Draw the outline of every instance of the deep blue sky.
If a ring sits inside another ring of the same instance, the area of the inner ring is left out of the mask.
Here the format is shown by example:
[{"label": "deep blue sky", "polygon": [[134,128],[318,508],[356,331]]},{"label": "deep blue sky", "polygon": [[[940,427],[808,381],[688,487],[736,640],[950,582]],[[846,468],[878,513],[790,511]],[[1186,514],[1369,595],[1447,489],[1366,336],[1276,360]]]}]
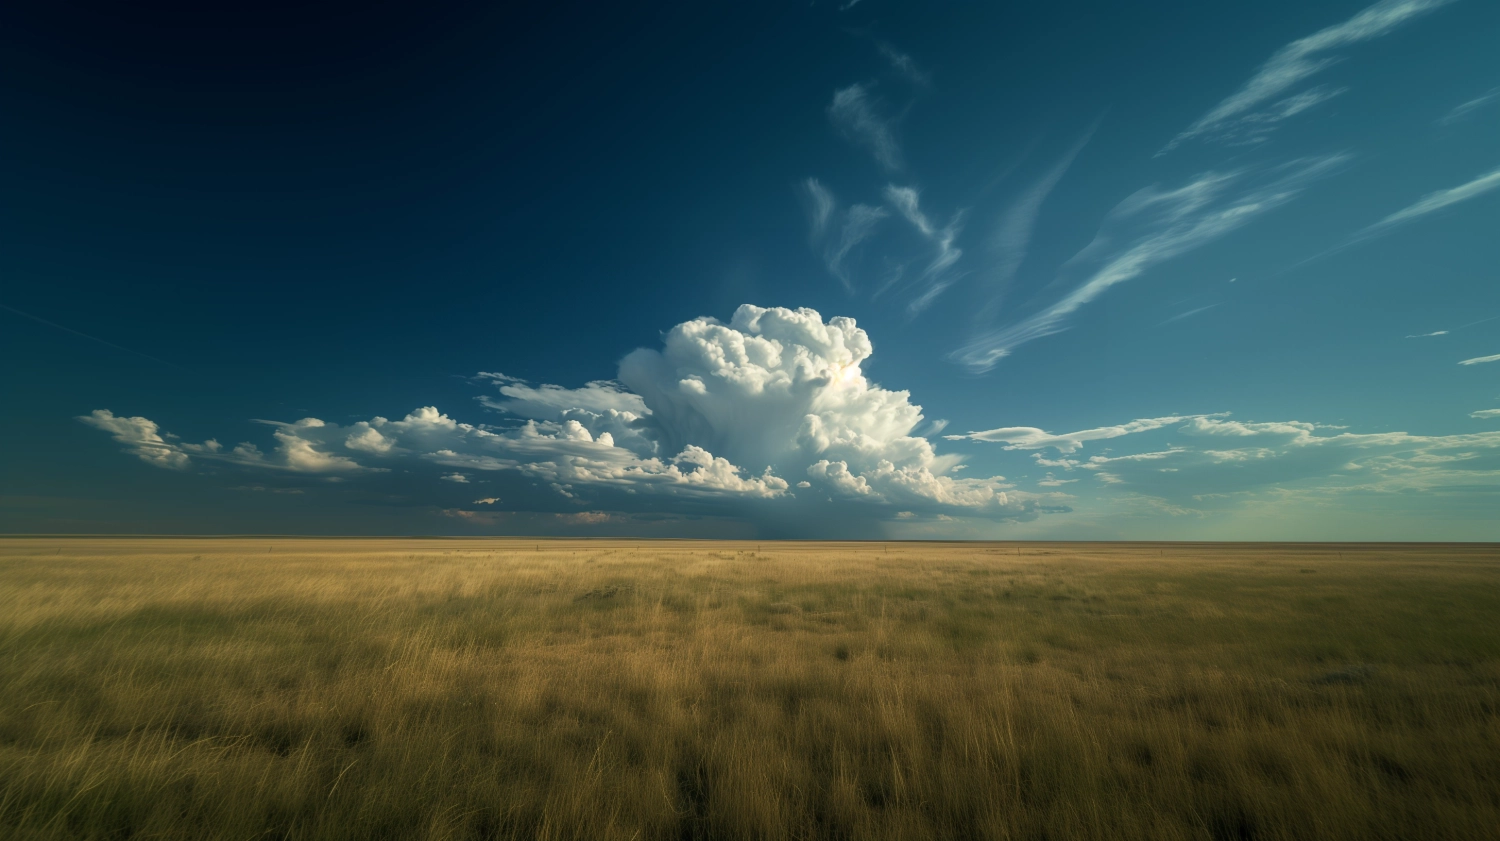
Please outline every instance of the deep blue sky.
[{"label": "deep blue sky", "polygon": [[681,4],[645,10],[547,3],[525,11],[425,4],[255,6],[23,3],[0,9],[0,390],[0,529],[13,532],[474,533],[1277,539],[1500,539],[1500,358],[1500,184],[1500,5],[1477,1],[979,4],[861,0],[855,3]]}]

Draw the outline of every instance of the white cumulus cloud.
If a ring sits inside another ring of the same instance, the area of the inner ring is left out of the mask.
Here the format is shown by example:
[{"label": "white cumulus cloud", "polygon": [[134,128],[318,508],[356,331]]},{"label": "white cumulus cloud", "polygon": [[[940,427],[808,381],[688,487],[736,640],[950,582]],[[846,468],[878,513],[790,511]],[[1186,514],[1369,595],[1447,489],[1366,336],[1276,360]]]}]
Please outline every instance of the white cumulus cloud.
[{"label": "white cumulus cloud", "polygon": [[[85,424],[109,433],[118,442],[126,446],[126,450],[149,464],[170,469],[184,469],[190,464],[190,458],[180,445],[166,441],[162,436],[156,423],[143,417],[117,417],[110,410],[101,409],[77,418]],[[211,440],[208,444],[217,450],[218,444]]]},{"label": "white cumulus cloud", "polygon": [[[961,456],[939,455],[917,428],[941,429],[941,423],[928,425],[907,392],[888,390],[867,380],[861,365],[874,353],[871,340],[852,318],[824,318],[814,310],[742,306],[728,323],[701,316],[668,330],[659,349],[637,349],[620,362],[617,380],[591,382],[578,389],[529,383],[497,372],[483,375],[500,393],[483,401],[503,423],[465,424],[432,407],[420,407],[399,420],[376,417],[342,427],[313,417],[290,423],[271,421],[274,449],[269,455],[250,442],[223,453],[216,443],[178,445],[145,418],[117,418],[103,409],[83,421],[113,434],[143,460],[184,469],[197,456],[244,468],[331,476],[424,470],[448,483],[469,484],[476,473],[489,474],[499,489],[546,512],[559,505],[602,504],[612,510],[742,514],[759,510],[768,520],[833,504],[844,518],[891,519],[901,510],[923,517],[970,516],[992,520],[1029,519],[1046,509],[1047,496],[1015,491],[1002,477],[960,478]],[[486,497],[473,504],[493,505],[499,498]]]}]

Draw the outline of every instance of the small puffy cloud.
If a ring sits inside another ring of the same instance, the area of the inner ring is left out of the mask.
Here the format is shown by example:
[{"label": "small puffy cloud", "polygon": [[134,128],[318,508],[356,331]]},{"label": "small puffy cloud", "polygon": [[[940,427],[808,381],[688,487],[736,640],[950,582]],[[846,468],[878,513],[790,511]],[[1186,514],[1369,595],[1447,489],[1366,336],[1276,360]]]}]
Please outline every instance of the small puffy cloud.
[{"label": "small puffy cloud", "polygon": [[464,484],[468,484],[470,480],[466,474],[455,472],[441,475],[439,478],[446,481]]},{"label": "small puffy cloud", "polygon": [[493,526],[500,522],[505,516],[502,512],[479,512],[462,509],[450,508],[439,511],[440,515],[476,526]]},{"label": "small puffy cloud", "polygon": [[276,449],[280,457],[279,466],[291,471],[305,473],[329,473],[354,472],[366,469],[350,458],[330,453],[319,448],[320,443],[327,447],[322,432],[328,425],[317,418],[306,418],[289,424],[262,421],[278,427],[272,435],[278,443]]},{"label": "small puffy cloud", "polygon": [[500,499],[495,497],[488,497],[479,499],[473,501],[473,504],[480,505],[493,505],[501,501]]},{"label": "small puffy cloud", "polygon": [[558,520],[564,523],[572,525],[597,525],[611,522],[618,518],[607,512],[597,511],[588,511],[555,515]]},{"label": "small puffy cloud", "polygon": [[557,418],[569,411],[586,411],[597,415],[612,412],[640,416],[646,412],[640,397],[625,390],[617,383],[610,381],[593,381],[578,389],[568,389],[557,385],[547,384],[533,386],[522,380],[507,377],[498,387],[505,400],[484,399],[485,405],[524,417],[543,419]]},{"label": "small puffy cloud", "polygon": [[102,408],[78,419],[88,425],[108,432],[118,441],[127,444],[127,450],[153,465],[174,469],[186,469],[194,458],[209,462],[302,473],[329,473],[382,472],[382,468],[365,467],[350,458],[332,453],[328,449],[364,431],[360,429],[341,429],[316,418],[305,418],[294,423],[257,421],[276,427],[272,437],[277,443],[274,456],[269,457],[253,443],[243,442],[226,453],[218,441],[210,439],[201,444],[178,442],[173,434],[160,432],[156,423],[141,417],[121,418]]},{"label": "small puffy cloud", "polygon": [[394,445],[394,441],[383,436],[377,427],[389,422],[384,418],[378,417],[369,422],[362,421],[355,424],[353,430],[345,439],[345,446],[350,449],[378,455],[383,455],[389,453]]},{"label": "small puffy cloud", "polygon": [[[170,443],[163,438],[156,423],[143,417],[117,417],[108,409],[99,409],[76,419],[90,426],[108,433],[118,442],[125,445],[126,450],[146,462],[155,466],[171,469],[183,469],[189,466],[190,458],[180,445]],[[210,441],[211,445],[217,450],[217,442]]]}]

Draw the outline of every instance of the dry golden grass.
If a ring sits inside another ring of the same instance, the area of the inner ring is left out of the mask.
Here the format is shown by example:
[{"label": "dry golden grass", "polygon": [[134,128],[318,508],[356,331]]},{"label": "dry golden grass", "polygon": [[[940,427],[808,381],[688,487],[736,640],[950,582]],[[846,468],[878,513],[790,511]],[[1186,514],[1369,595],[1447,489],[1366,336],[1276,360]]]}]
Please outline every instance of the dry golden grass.
[{"label": "dry golden grass", "polygon": [[1359,546],[718,543],[474,540],[0,540],[0,838],[334,839],[981,838],[1093,839],[1500,838],[1500,550],[1492,546]]}]

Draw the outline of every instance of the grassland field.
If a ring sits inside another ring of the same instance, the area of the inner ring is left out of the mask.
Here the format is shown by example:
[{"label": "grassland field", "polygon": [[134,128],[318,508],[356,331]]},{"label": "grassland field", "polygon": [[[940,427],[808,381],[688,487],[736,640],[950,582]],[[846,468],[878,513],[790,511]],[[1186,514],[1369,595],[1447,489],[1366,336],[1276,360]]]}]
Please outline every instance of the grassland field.
[{"label": "grassland field", "polygon": [[1500,545],[1367,545],[667,542],[528,540],[93,539],[0,538],[0,839],[930,839],[1500,839]]}]

